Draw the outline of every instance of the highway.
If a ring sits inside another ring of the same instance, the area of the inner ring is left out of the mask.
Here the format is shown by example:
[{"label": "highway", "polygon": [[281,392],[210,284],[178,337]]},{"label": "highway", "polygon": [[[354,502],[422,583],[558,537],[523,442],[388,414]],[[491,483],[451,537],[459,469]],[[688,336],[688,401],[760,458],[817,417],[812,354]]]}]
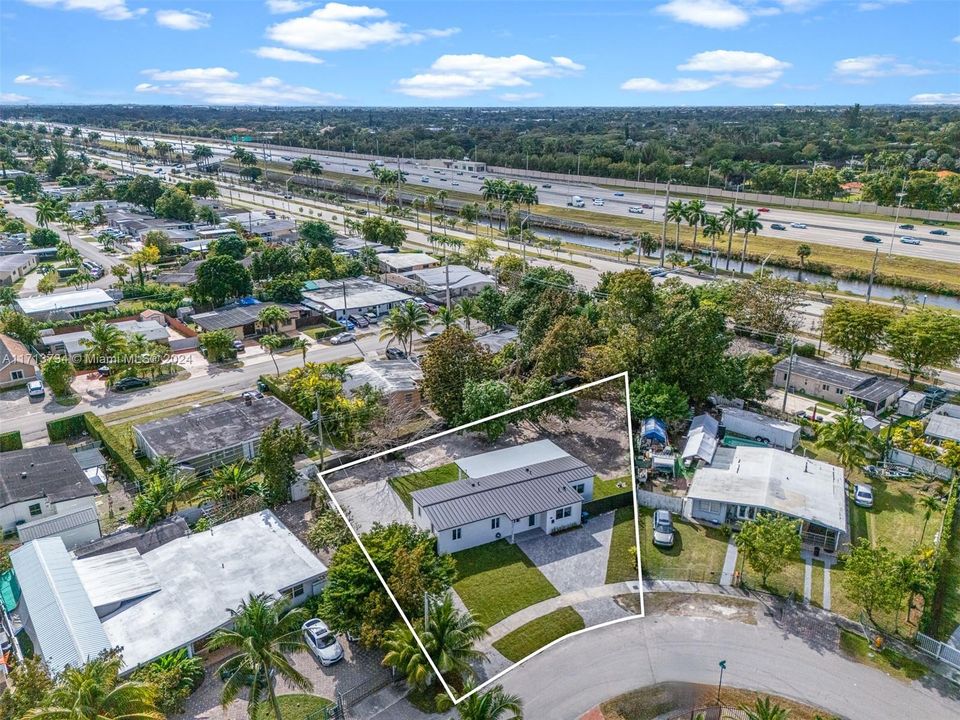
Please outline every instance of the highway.
[{"label": "highway", "polygon": [[[765,236],[872,251],[879,245],[863,241],[864,234],[881,238],[880,248],[885,253],[960,263],[960,230],[948,229],[948,236],[930,235],[938,226],[915,223],[914,230],[898,229],[892,218],[881,220],[853,215],[832,214],[774,207],[761,215]],[[568,181],[543,182],[536,179],[487,173],[479,176],[431,166],[422,161],[383,157],[382,162],[389,168],[395,168],[398,163],[407,176],[406,187],[412,191],[419,187],[438,188],[480,196],[483,178],[519,179],[537,186],[540,205],[564,208],[575,194],[585,199],[584,211],[601,215],[643,219],[662,222],[666,188],[656,192],[616,191],[579,182],[573,177]],[[358,185],[375,184],[367,159],[347,159],[320,151],[245,143],[245,147],[263,161],[286,164],[300,157],[313,157],[328,171],[355,176]],[[212,148],[216,159],[228,158],[235,145],[215,140],[196,141]],[[194,142],[167,136],[161,138],[189,154],[194,146]],[[133,136],[149,147],[162,136],[141,133]],[[645,203],[654,206],[640,215],[632,215],[628,209]],[[717,214],[722,208],[721,204],[711,201],[706,206],[708,213]],[[905,235],[919,239],[920,245],[908,245],[899,240]],[[781,231],[770,229],[771,224],[781,224],[786,228]],[[97,129],[105,138],[113,131]],[[791,227],[792,223],[806,225],[806,229]],[[593,199],[602,200],[603,206],[594,205]],[[122,142],[124,136],[121,132],[116,137]],[[758,207],[738,202],[743,207]],[[83,128],[86,134],[95,129]]]}]

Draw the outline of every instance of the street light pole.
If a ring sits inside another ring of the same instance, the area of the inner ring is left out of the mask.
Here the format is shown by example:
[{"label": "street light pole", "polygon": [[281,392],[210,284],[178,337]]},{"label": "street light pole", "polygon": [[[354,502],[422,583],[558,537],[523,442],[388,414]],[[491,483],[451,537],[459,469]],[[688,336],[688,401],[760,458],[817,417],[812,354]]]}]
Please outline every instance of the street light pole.
[{"label": "street light pole", "polygon": [[888,252],[888,257],[892,256],[892,251],[894,244],[894,239],[899,222],[899,216],[902,205],[903,199],[905,196],[905,179],[904,177],[901,190],[897,195],[898,199],[898,203],[893,224],[891,231],[890,242],[890,246]]}]

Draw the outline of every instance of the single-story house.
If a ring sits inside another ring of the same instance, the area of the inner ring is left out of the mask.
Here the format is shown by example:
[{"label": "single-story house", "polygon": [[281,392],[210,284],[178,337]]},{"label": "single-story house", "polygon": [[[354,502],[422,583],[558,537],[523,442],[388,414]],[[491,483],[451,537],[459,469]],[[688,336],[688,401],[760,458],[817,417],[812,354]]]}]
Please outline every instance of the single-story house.
[{"label": "single-story house", "polygon": [[28,243],[28,235],[25,233],[15,233],[17,234],[0,235],[0,256],[20,254],[24,253]]},{"label": "single-story house", "polygon": [[520,335],[518,331],[515,327],[506,326],[477,337],[476,342],[487,350],[492,353],[496,353],[502,350],[509,344],[516,341]]},{"label": "single-story house", "polygon": [[34,319],[43,320],[64,316],[69,317],[77,317],[94,312],[115,309],[116,301],[106,292],[100,288],[90,288],[85,290],[34,296],[15,300],[14,307],[23,314]]},{"label": "single-story house", "polygon": [[291,242],[297,239],[298,235],[297,226],[295,221],[278,218],[267,218],[269,219],[257,222],[252,225],[248,229],[252,234],[265,240],[276,242]]},{"label": "single-story house", "polygon": [[440,264],[439,260],[425,253],[415,252],[398,252],[396,253],[378,253],[377,258],[380,271],[386,273],[401,273],[435,267]]},{"label": "single-story house", "polygon": [[205,228],[197,229],[197,238],[208,242],[225,237],[229,237],[237,235],[237,231],[229,227],[209,227]]},{"label": "single-story house", "polygon": [[311,280],[304,283],[301,302],[306,307],[329,317],[341,320],[352,314],[361,314],[372,311],[381,316],[388,313],[392,308],[410,300],[410,296],[388,285],[376,281],[366,276],[331,281],[325,280]]},{"label": "single-story house", "polygon": [[37,257],[31,254],[21,253],[21,254],[0,255],[0,285],[12,285],[31,271],[37,264]]},{"label": "single-story house", "polygon": [[0,388],[16,387],[22,385],[38,376],[38,364],[29,350],[23,343],[8,335],[0,333]]},{"label": "single-story house", "polygon": [[773,446],[792,450],[800,444],[802,429],[798,424],[749,411],[733,407],[722,407],[721,412],[721,424],[726,431],[750,439],[768,443]]},{"label": "single-story house", "polygon": [[287,310],[289,315],[288,319],[276,328],[276,333],[283,335],[292,335],[296,333],[296,320],[300,317],[301,309],[298,305],[281,304],[269,302],[263,303],[258,303],[224,306],[209,312],[193,315],[190,320],[204,331],[221,330],[227,330],[233,333],[234,337],[241,340],[247,337],[262,335],[267,329],[258,321],[259,314],[264,308],[277,305]]},{"label": "single-story house", "polygon": [[203,260],[193,260],[175,269],[162,271],[156,278],[158,283],[168,285],[186,286],[195,282],[197,269]]},{"label": "single-story house", "polygon": [[231,611],[252,592],[288,597],[296,607],[321,591],[326,582],[327,568],[269,509],[171,540],[144,553],[132,548],[74,559],[56,537],[33,541],[12,552],[10,557],[22,590],[19,611],[38,652],[52,672],[58,672],[68,665],[80,665],[107,649],[121,646],[125,674],[167,653],[184,648],[191,655],[202,652],[206,640],[219,629],[231,626]]},{"label": "single-story house", "polygon": [[353,257],[357,256],[363,248],[369,248],[378,255],[385,254],[396,253],[397,249],[383,244],[370,242],[366,241],[361,238],[349,237],[337,237],[334,242],[333,253]]},{"label": "single-story house", "polygon": [[305,419],[273,396],[255,397],[248,395],[190,409],[184,413],[133,426],[134,437],[138,451],[152,461],[160,457],[169,457],[176,465],[186,465],[201,473],[216,467],[245,459],[250,461],[255,456],[262,432],[275,420],[279,420],[281,427],[288,428],[305,423]]},{"label": "single-story house", "polygon": [[802,521],[801,534],[805,544],[835,553],[848,530],[847,517],[847,493],[842,469],[831,464],[771,448],[739,446],[734,448],[722,447],[717,450],[711,463],[696,470],[686,496],[691,502],[691,516],[695,519],[718,524],[751,521],[761,512],[779,513]]},{"label": "single-story house", "polygon": [[342,388],[346,397],[352,397],[358,389],[366,385],[382,392],[385,399],[393,405],[407,409],[417,409],[421,402],[420,385],[424,376],[420,366],[406,358],[400,360],[370,360],[350,365],[346,370],[346,376]]},{"label": "single-story house", "polygon": [[924,433],[929,438],[936,441],[950,440],[960,443],[960,405],[946,403],[939,406],[928,418]]},{"label": "single-story house", "polygon": [[847,397],[852,397],[861,402],[870,414],[877,414],[894,405],[907,388],[903,383],[819,360],[795,355],[792,359],[788,358],[781,361],[774,367],[773,387],[786,387],[788,370],[790,377],[789,391],[802,393],[815,398],[842,405]]},{"label": "single-story house", "polygon": [[424,269],[391,276],[392,281],[411,292],[426,294],[438,299],[445,298],[448,284],[451,298],[476,295],[486,287],[496,288],[496,281],[490,276],[463,265],[450,265]]},{"label": "single-story house", "polygon": [[5,535],[17,532],[21,527],[28,530],[28,538],[61,535],[66,546],[73,547],[101,536],[101,531],[95,502],[98,491],[88,478],[73,452],[64,444],[54,444],[0,453],[0,527]]},{"label": "single-story house", "polygon": [[416,526],[432,533],[437,539],[437,549],[440,554],[455,552],[505,538],[512,543],[518,533],[533,531],[552,533],[581,523],[582,502],[592,500],[594,473],[592,469],[548,440],[541,440],[457,460],[460,478],[456,481],[412,492],[412,510]]},{"label": "single-story house", "polygon": [[[68,355],[72,357],[84,355],[89,350],[83,343],[92,339],[91,331],[80,331],[55,334],[41,335],[39,342],[45,348],[48,353]],[[123,320],[112,324],[129,338],[135,335],[141,335],[148,341],[165,345],[169,345],[169,332],[167,327],[156,320]],[[107,358],[97,362],[108,363]]]}]

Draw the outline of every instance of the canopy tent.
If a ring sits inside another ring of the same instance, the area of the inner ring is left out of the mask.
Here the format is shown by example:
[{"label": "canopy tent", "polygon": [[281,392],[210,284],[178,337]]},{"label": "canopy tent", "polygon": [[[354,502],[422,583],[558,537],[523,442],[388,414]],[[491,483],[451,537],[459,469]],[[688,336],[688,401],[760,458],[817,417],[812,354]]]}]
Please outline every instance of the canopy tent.
[{"label": "canopy tent", "polygon": [[652,417],[644,420],[641,432],[641,438],[645,440],[652,440],[660,443],[664,445],[668,444],[668,438],[666,426],[661,420]]}]

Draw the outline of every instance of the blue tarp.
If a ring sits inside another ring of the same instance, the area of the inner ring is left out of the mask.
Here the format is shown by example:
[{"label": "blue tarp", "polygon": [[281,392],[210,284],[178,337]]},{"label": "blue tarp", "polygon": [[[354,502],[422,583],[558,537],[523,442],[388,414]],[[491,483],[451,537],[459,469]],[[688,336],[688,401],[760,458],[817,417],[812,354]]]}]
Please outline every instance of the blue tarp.
[{"label": "blue tarp", "polygon": [[659,419],[651,417],[644,420],[642,426],[641,437],[644,439],[654,440],[666,445],[668,442],[667,430],[665,424]]}]

